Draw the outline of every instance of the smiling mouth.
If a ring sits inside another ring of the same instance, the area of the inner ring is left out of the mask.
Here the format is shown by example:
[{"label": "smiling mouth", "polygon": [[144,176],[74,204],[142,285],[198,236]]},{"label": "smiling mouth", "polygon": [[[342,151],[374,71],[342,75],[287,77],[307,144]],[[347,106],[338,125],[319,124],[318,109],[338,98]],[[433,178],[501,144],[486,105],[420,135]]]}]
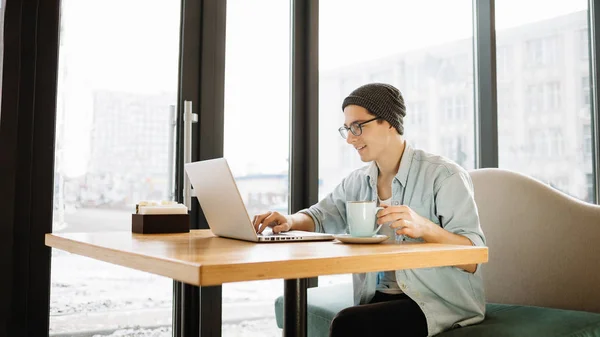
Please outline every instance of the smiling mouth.
[{"label": "smiling mouth", "polygon": [[359,151],[367,147],[365,146],[367,145],[362,145],[364,146],[356,147],[356,150]]}]

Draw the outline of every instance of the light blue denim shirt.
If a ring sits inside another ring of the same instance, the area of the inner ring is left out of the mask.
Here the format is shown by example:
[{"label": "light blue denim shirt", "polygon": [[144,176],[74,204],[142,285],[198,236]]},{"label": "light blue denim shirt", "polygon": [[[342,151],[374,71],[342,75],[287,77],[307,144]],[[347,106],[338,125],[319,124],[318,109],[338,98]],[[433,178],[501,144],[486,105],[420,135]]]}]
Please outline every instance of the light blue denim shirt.
[{"label": "light blue denim shirt", "polygon": [[[407,205],[417,213],[450,232],[462,235],[470,239],[475,246],[485,246],[485,238],[480,225],[470,177],[464,169],[447,159],[413,148],[406,144],[399,168],[392,185],[392,205]],[[428,335],[432,336],[450,328],[472,324],[482,321],[485,315],[485,299],[481,266],[478,266],[477,271],[472,274],[456,267],[444,267],[397,270],[396,276],[399,287],[420,306],[427,320]],[[311,216],[315,224],[315,231],[331,233],[346,233],[347,228],[345,204],[347,200],[378,200],[377,189],[378,168],[374,162],[369,165],[355,171],[347,177],[328,195],[318,203],[307,209],[301,211]],[[354,300],[356,305],[367,303],[374,297],[378,273],[353,274]],[[422,242],[424,240],[405,237],[406,241]]]}]

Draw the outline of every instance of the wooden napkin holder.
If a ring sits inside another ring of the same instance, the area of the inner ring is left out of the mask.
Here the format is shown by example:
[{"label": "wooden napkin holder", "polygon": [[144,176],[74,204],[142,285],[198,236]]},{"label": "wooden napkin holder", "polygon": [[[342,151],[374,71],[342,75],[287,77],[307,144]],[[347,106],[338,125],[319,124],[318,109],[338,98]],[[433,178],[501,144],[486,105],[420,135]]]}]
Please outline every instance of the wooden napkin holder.
[{"label": "wooden napkin holder", "polygon": [[189,214],[132,214],[132,232],[140,234],[156,234],[179,233],[186,233],[190,231],[190,220]]}]

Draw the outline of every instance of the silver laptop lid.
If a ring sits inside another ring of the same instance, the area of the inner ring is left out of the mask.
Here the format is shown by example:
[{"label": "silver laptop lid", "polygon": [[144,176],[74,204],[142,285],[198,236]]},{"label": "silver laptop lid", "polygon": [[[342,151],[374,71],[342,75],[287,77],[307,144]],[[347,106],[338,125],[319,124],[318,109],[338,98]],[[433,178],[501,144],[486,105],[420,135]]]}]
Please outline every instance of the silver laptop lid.
[{"label": "silver laptop lid", "polygon": [[212,232],[216,235],[226,237],[251,241],[258,241],[258,237],[252,224],[232,174],[225,158],[219,158],[217,159],[207,160],[185,164],[185,170],[189,178],[201,207]]}]

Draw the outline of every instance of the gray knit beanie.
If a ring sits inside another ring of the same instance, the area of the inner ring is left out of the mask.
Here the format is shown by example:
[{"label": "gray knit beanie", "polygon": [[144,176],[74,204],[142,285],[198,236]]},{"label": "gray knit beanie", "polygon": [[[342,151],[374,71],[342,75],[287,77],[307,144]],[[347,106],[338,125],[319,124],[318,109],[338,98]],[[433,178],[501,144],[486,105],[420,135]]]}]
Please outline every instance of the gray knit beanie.
[{"label": "gray knit beanie", "polygon": [[342,106],[342,112],[347,105],[357,105],[366,109],[372,114],[382,118],[397,130],[400,135],[403,135],[404,128],[403,125],[403,119],[406,114],[406,110],[404,100],[399,90],[392,85],[380,83],[370,83],[360,87],[351,92],[349,96],[344,99]]}]

